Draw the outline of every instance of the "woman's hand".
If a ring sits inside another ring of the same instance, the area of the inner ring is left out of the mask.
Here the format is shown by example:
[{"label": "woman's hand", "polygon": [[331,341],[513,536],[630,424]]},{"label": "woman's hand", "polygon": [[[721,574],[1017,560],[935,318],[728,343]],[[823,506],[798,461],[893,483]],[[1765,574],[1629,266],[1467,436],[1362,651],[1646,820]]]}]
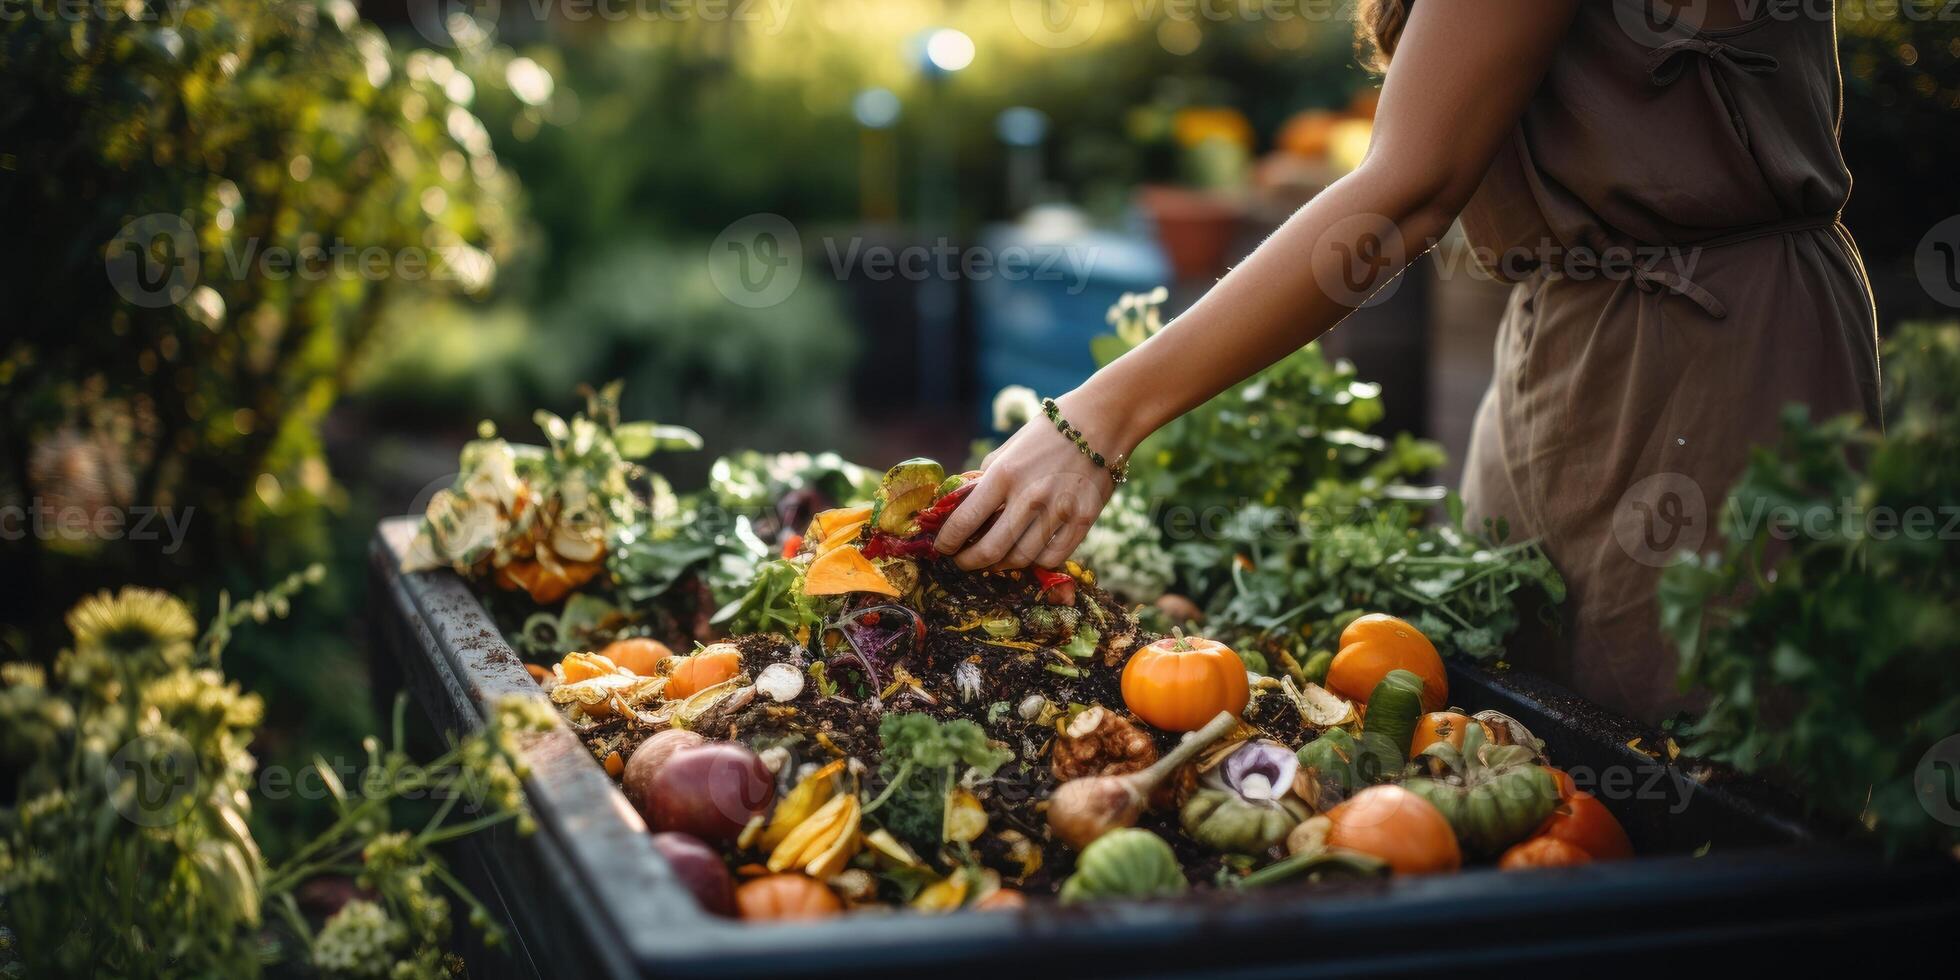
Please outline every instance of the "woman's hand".
[{"label": "woman's hand", "polygon": [[[956,565],[967,570],[1060,566],[1074,552],[1111,496],[1115,485],[1108,471],[1095,465],[1045,417],[1036,416],[984,460],[979,482],[946,522],[934,540],[939,552],[953,555]],[[1059,400],[1063,416],[1079,428],[1099,451],[1124,453],[1130,448],[1104,449],[1096,433],[1112,430],[1071,395]]]}]

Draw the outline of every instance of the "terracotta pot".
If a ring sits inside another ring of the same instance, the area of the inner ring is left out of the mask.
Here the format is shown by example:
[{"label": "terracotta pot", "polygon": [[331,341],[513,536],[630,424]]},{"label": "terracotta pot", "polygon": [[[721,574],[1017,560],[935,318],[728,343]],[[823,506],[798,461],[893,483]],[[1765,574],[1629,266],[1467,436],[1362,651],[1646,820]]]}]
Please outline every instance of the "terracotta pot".
[{"label": "terracotta pot", "polygon": [[1230,258],[1230,249],[1237,235],[1243,212],[1242,204],[1221,195],[1174,186],[1148,185],[1139,188],[1137,202],[1155,225],[1158,239],[1179,281],[1209,280],[1223,273]]}]

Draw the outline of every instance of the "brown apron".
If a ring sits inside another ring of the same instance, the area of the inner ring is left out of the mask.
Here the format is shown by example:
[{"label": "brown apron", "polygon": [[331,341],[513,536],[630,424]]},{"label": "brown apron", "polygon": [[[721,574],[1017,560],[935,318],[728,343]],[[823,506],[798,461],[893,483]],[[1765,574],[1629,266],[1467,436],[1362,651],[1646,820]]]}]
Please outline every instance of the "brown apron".
[{"label": "brown apron", "polygon": [[1571,588],[1561,635],[1547,649],[1514,651],[1515,660],[1552,673],[1589,698],[1650,723],[1695,703],[1676,683],[1676,658],[1659,635],[1655,591],[1660,567],[1677,551],[1714,548],[1718,515],[1752,445],[1775,442],[1785,403],[1804,402],[1815,418],[1855,411],[1879,420],[1875,317],[1861,259],[1839,216],[1851,186],[1837,143],[1841,102],[1834,25],[1808,13],[1768,14],[1742,27],[1707,32],[1629,30],[1624,6],[1645,0],[1584,3],[1533,101],[1461,220],[1483,267],[1515,284],[1496,340],[1496,374],[1477,414],[1465,475],[1464,495],[1472,514],[1508,519],[1513,538],[1539,538]]}]

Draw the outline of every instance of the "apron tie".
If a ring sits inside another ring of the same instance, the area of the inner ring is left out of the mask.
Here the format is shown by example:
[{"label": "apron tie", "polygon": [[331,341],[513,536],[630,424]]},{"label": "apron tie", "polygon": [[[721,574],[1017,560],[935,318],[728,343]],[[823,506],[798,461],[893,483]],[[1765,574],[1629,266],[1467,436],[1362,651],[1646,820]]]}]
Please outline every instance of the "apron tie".
[{"label": "apron tie", "polygon": [[1780,69],[1780,61],[1772,54],[1742,48],[1723,40],[1699,35],[1674,39],[1651,50],[1645,66],[1654,86],[1664,88],[1678,80],[1691,56],[1699,56],[1706,65],[1730,70],[1713,72],[1712,80],[1744,148],[1750,146],[1750,136],[1736,101],[1729,90],[1727,77],[1733,70],[1751,74],[1770,74]]},{"label": "apron tie", "polygon": [[1649,52],[1647,69],[1654,86],[1667,87],[1679,78],[1690,55],[1700,55],[1714,63],[1723,64],[1754,74],[1772,73],[1780,69],[1780,61],[1772,54],[1746,49],[1718,39],[1703,37],[1684,37],[1667,42]]},{"label": "apron tie", "polygon": [[[1681,262],[1674,262],[1674,268],[1662,268],[1665,261],[1686,251],[1697,265],[1706,252],[1726,248],[1767,238],[1826,230],[1836,226],[1838,218],[1833,215],[1828,217],[1810,217],[1787,219],[1734,230],[1726,234],[1692,244],[1671,247],[1634,265],[1631,277],[1637,288],[1650,295],[1669,293],[1692,301],[1715,319],[1726,319],[1727,307],[1721,300],[1681,270]],[[1696,266],[1691,264],[1685,267],[1691,272]]]},{"label": "apron tie", "polygon": [[1686,277],[1675,272],[1655,268],[1651,261],[1634,269],[1633,277],[1638,288],[1647,293],[1654,294],[1664,291],[1678,295],[1695,303],[1715,319],[1725,319],[1727,314],[1726,306],[1708,290]]}]

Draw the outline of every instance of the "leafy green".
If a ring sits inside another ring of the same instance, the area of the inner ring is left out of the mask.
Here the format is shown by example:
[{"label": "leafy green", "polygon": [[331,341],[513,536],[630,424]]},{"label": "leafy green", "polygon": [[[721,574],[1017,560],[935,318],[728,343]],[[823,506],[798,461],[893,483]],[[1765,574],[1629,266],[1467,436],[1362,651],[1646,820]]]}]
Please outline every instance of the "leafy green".
[{"label": "leafy green", "polygon": [[756,528],[766,526],[771,537],[781,531],[778,504],[797,492],[812,491],[822,500],[846,505],[867,499],[877,486],[877,474],[829,452],[815,456],[799,453],[767,454],[746,450],[717,459],[711,466],[708,484],[699,492],[681,496],[667,514],[654,514],[636,532],[615,543],[608,565],[623,599],[642,604],[668,595],[675,586],[696,577],[705,585],[714,607],[731,616],[730,604],[753,599],[749,622],[768,623],[794,631],[792,611],[782,605],[780,570],[771,587],[757,592],[764,567],[776,552]]},{"label": "leafy green", "polygon": [[[1503,543],[1495,526],[1480,534],[1461,526],[1417,524],[1422,512],[1403,502],[1374,503],[1328,526],[1288,525],[1290,515],[1272,510],[1249,510],[1217,540],[1188,543],[1180,558],[1206,568],[1222,568],[1224,581],[1205,595],[1215,633],[1251,641],[1247,646],[1273,645],[1304,661],[1312,650],[1331,648],[1346,624],[1363,612],[1383,612],[1409,620],[1445,653],[1485,660],[1502,654],[1504,639],[1521,624],[1521,612],[1533,599],[1562,602],[1565,585],[1549,560],[1534,543]],[[1450,511],[1460,512],[1453,496]]]},{"label": "leafy green", "polygon": [[[1083,561],[1134,600],[1148,600],[1172,587],[1194,599],[1208,615],[1208,629],[1246,652],[1273,647],[1300,662],[1334,642],[1342,626],[1362,612],[1381,611],[1409,618],[1443,649],[1479,659],[1498,656],[1531,594],[1561,602],[1564,585],[1541,550],[1531,543],[1506,544],[1508,529],[1499,524],[1474,532],[1463,525],[1461,503],[1438,488],[1414,486],[1407,481],[1444,463],[1441,447],[1403,433],[1389,440],[1366,431],[1382,418],[1379,387],[1359,380],[1351,363],[1329,361],[1311,344],[1158,431],[1132,458],[1132,480],[1114,496],[1102,526],[1084,543]],[[1114,331],[1092,345],[1099,361],[1113,360],[1161,328],[1161,293],[1124,297],[1109,314]],[[1427,510],[1439,500],[1446,504],[1448,523],[1429,524]]]},{"label": "leafy green", "polygon": [[[1326,480],[1349,482],[1364,479],[1385,483],[1441,464],[1441,451],[1436,445],[1404,436],[1392,442],[1365,432],[1383,418],[1379,386],[1359,379],[1351,362],[1329,360],[1312,343],[1163,427],[1133,452],[1127,493],[1203,519],[1251,505],[1295,507]],[[1128,296],[1110,313],[1116,332],[1098,338],[1091,348],[1103,364],[1143,341],[1158,328],[1157,295],[1143,297]],[[1160,521],[1177,515],[1159,514]]]},{"label": "leafy green", "polygon": [[1100,632],[1092,626],[1085,624],[1076,626],[1069,641],[1059,648],[1063,654],[1074,659],[1087,659],[1094,656],[1101,641]]},{"label": "leafy green", "polygon": [[956,786],[959,769],[966,766],[986,778],[1015,757],[1004,745],[991,741],[979,725],[964,719],[942,722],[918,712],[887,715],[880,726],[882,753],[877,775],[886,787],[865,809],[866,815],[877,812],[884,827],[903,840],[930,849],[941,843],[946,793]]},{"label": "leafy green", "polygon": [[711,621],[724,625],[735,634],[782,632],[793,635],[805,627],[814,629],[822,624],[839,601],[838,597],[816,597],[805,594],[802,584],[804,569],[793,560],[777,559],[760,564],[748,591],[715,613]]},{"label": "leafy green", "polygon": [[1658,591],[1662,625],[1681,653],[1681,683],[1710,692],[1712,701],[1689,730],[1688,751],[1752,770],[1769,770],[1793,782],[1819,809],[1865,825],[1894,852],[1960,845],[1960,828],[1938,818],[1960,794],[1952,764],[1960,750],[1938,751],[1960,727],[1960,675],[1953,654],[1960,649],[1960,539],[1947,530],[1960,510],[1960,325],[1907,327],[1892,342],[1886,363],[1886,430],[1881,435],[1855,416],[1813,422],[1801,405],[1785,410],[1780,444],[1757,449],[1721,511],[1722,551],[1706,557],[1688,556],[1664,571]]}]

